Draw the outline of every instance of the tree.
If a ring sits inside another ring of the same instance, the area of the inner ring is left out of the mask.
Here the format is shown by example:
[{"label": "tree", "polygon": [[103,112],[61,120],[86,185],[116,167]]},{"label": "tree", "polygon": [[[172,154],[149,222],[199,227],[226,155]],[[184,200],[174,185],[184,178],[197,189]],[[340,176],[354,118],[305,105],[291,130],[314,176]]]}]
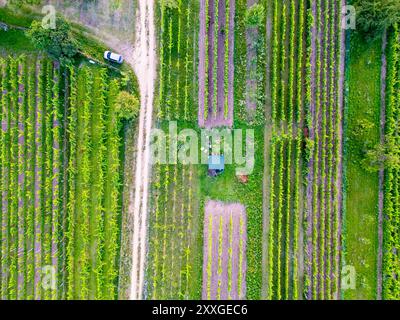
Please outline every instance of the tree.
[{"label": "tree", "polygon": [[366,170],[371,172],[375,172],[382,168],[387,169],[396,169],[400,168],[400,164],[399,147],[393,141],[389,139],[385,144],[379,144],[365,152],[365,157],[363,161],[364,166]]},{"label": "tree", "polygon": [[400,0],[356,0],[354,4],[357,14],[357,26],[365,36],[369,39],[373,39],[395,23],[400,22]]},{"label": "tree", "polygon": [[78,51],[76,42],[72,34],[70,24],[62,18],[57,18],[57,24],[55,29],[47,28],[43,28],[41,22],[37,21],[33,21],[30,28],[26,33],[36,47],[41,50],[44,50],[52,57],[59,60],[64,65],[72,62],[72,58],[76,55]]},{"label": "tree", "polygon": [[263,4],[255,4],[246,10],[246,25],[249,27],[257,27],[261,26],[264,22],[265,13]]},{"label": "tree", "polygon": [[0,0],[0,7],[7,5],[5,4],[9,5],[19,7],[19,8],[25,5],[40,5],[42,4],[42,0]]},{"label": "tree", "polygon": [[165,7],[170,9],[174,9],[178,8],[178,4],[177,0],[164,0],[164,5]]},{"label": "tree", "polygon": [[121,91],[118,96],[116,100],[116,111],[120,119],[127,120],[136,119],[139,113],[139,101],[137,97],[133,95],[126,91]]},{"label": "tree", "polygon": [[364,141],[366,136],[369,136],[370,132],[375,129],[375,125],[373,122],[366,118],[362,118],[356,120],[355,130],[351,133],[356,137],[361,137]]}]

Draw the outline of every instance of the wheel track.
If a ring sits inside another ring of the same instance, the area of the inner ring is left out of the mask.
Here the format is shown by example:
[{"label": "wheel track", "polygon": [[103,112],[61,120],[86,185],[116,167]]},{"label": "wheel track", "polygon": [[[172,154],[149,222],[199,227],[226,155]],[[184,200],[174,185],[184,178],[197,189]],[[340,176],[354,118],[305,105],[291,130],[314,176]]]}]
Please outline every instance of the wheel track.
[{"label": "wheel track", "polygon": [[155,38],[154,15],[154,0],[141,0],[139,4],[136,28],[136,44],[134,54],[133,61],[128,61],[133,67],[138,78],[141,98],[141,105],[139,121],[138,148],[135,179],[135,191],[134,200],[129,207],[129,214],[133,216],[132,268],[131,273],[131,282],[130,299],[135,300],[142,299],[143,295],[146,252],[147,241],[148,199],[150,168],[149,164],[150,160],[150,137],[152,122],[154,93],[155,71]]}]

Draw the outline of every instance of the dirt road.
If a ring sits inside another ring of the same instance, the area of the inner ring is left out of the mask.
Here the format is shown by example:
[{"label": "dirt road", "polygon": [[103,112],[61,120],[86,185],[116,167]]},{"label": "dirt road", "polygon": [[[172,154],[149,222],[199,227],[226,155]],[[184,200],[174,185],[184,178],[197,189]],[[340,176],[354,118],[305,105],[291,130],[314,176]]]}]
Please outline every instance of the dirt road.
[{"label": "dirt road", "polygon": [[[85,15],[81,13],[78,20],[82,22],[99,37],[111,48],[124,56],[125,60],[133,69],[138,79],[140,92],[141,107],[139,119],[139,127],[137,139],[137,154],[135,163],[134,184],[129,191],[132,195],[129,200],[128,221],[134,222],[127,228],[131,231],[130,240],[132,247],[131,284],[129,298],[134,300],[143,298],[144,277],[146,256],[148,221],[148,191],[150,172],[150,136],[152,124],[155,79],[156,75],[156,65],[154,11],[154,0],[141,0],[136,2],[137,6],[135,19],[133,19],[132,6],[125,8],[127,2],[123,1],[122,6],[119,10],[124,18],[120,21],[131,26],[135,25],[135,34],[126,30],[121,25],[119,31],[106,29],[101,31],[85,19]],[[106,22],[113,25],[111,20]]]},{"label": "dirt road", "polygon": [[133,226],[131,288],[130,299],[141,299],[143,294],[144,275],[145,267],[147,236],[147,217],[148,191],[150,171],[150,137],[152,121],[155,75],[156,70],[154,12],[154,0],[143,0],[139,2],[136,30],[136,42],[132,66],[138,78],[141,98],[141,106],[139,122],[138,151],[136,165],[134,201],[129,208],[129,213],[133,215]]},{"label": "dirt road", "polygon": [[129,201],[128,215],[129,217],[128,221],[132,221],[132,225],[127,228],[133,232],[130,236],[130,242],[132,246],[131,281],[129,298],[132,300],[139,300],[143,298],[144,278],[147,243],[148,239],[148,201],[150,170],[150,136],[152,124],[155,79],[156,75],[155,29],[154,22],[154,0],[143,0],[138,2],[138,6],[135,21],[135,42],[133,46],[129,41],[125,42],[106,34],[102,35],[103,40],[114,50],[123,55],[126,61],[133,69],[137,77],[139,85],[141,105],[139,119],[139,126],[137,138],[137,152],[135,164],[134,183],[129,193],[133,193]]}]

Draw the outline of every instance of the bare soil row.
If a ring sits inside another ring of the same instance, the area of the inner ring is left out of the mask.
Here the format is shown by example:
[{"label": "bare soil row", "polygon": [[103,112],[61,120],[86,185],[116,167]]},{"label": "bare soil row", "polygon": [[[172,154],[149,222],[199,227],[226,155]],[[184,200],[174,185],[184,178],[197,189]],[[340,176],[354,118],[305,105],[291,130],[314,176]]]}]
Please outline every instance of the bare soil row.
[{"label": "bare soil row", "polygon": [[204,229],[203,262],[203,299],[220,299],[224,300],[229,299],[244,299],[246,296],[246,272],[247,268],[246,259],[246,243],[247,239],[246,224],[246,212],[244,206],[239,204],[225,204],[221,202],[213,201],[208,201],[205,207]]},{"label": "bare soil row", "polygon": [[[234,100],[233,96],[234,92],[233,88],[234,84],[234,56],[235,0],[210,0],[207,7],[207,0],[200,0],[200,12],[199,17],[200,21],[199,36],[199,61],[198,72],[199,88],[198,95],[199,101],[198,122],[200,127],[207,127],[232,126],[233,122]],[[226,72],[228,77],[227,85],[225,84]],[[226,52],[226,41],[228,41],[228,52]],[[226,53],[228,56],[228,66],[226,60]],[[229,9],[229,15],[227,18],[227,9]]]}]

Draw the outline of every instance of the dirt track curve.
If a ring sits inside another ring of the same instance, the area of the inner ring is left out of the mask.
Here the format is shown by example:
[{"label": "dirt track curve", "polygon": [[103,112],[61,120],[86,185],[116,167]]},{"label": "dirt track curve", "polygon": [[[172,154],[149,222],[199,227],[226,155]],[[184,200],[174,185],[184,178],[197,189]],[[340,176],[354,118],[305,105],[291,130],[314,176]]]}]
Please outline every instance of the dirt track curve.
[{"label": "dirt track curve", "polygon": [[155,49],[154,5],[154,0],[140,0],[139,4],[136,27],[136,42],[134,54],[134,60],[132,65],[138,78],[141,98],[141,105],[139,123],[138,146],[138,151],[136,165],[134,202],[129,206],[129,212],[133,217],[133,228],[131,286],[130,299],[142,299],[143,293],[147,237],[148,191],[150,172],[150,137],[152,121],[155,75],[156,70]]}]

